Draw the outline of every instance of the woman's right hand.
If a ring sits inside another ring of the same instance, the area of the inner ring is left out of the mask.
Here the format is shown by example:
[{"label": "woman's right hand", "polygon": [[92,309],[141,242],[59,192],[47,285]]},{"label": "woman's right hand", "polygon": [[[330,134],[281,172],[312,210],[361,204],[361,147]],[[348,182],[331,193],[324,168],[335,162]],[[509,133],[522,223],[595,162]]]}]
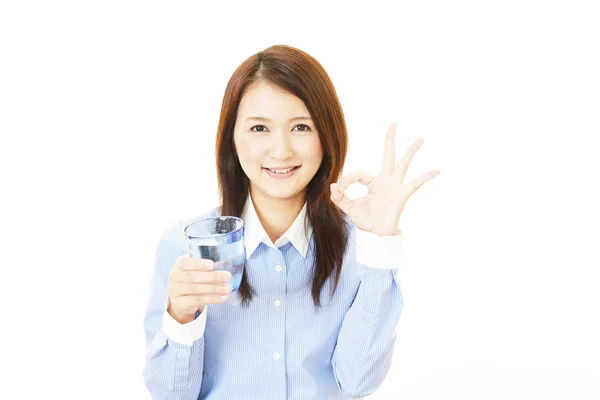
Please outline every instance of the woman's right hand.
[{"label": "woman's right hand", "polygon": [[194,320],[196,311],[202,312],[205,305],[222,303],[227,301],[233,286],[227,283],[233,278],[230,272],[218,270],[214,270],[215,264],[212,260],[193,258],[185,255],[179,257],[172,268],[169,277],[168,291],[169,303],[167,310],[171,317],[181,324],[185,324]]}]

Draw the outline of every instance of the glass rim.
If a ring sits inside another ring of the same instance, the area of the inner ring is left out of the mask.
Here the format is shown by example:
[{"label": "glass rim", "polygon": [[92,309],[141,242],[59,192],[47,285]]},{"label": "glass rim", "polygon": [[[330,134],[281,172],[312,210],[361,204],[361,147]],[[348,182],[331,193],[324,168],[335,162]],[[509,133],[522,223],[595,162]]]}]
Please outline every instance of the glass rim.
[{"label": "glass rim", "polygon": [[[196,220],[186,225],[183,231],[185,236],[192,239],[201,239],[206,237],[210,237],[212,238],[225,236],[234,234],[244,228],[245,224],[243,219],[233,216],[215,216],[213,217],[207,217]],[[214,220],[215,219],[233,219],[240,222],[240,227],[230,232],[213,234],[206,236],[195,236],[188,234],[187,229],[194,224],[210,220]]]}]

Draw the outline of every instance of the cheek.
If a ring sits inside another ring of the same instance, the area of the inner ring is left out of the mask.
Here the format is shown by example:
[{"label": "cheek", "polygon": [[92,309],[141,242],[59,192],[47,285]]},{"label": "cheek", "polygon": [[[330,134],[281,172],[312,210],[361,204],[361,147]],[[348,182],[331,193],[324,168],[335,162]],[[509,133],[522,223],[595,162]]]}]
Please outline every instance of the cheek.
[{"label": "cheek", "polygon": [[305,148],[307,148],[307,152],[305,154],[305,158],[311,161],[311,163],[315,164],[316,166],[320,165],[323,157],[322,148],[320,141],[316,140],[308,146]]},{"label": "cheek", "polygon": [[255,141],[247,140],[238,140],[236,143],[236,147],[240,160],[244,160],[244,164],[249,164],[262,163],[263,150]]}]

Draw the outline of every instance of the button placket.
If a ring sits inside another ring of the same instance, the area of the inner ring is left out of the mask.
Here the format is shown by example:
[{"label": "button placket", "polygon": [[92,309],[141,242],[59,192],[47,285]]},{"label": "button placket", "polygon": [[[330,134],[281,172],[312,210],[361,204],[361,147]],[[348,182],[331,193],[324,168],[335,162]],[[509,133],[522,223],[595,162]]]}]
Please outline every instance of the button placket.
[{"label": "button placket", "polygon": [[[276,262],[275,269],[276,272],[281,273],[283,269],[282,263],[280,262]],[[278,362],[280,360],[281,356],[279,352],[274,352],[272,356],[274,362]],[[280,309],[282,302],[280,299],[275,299],[273,302],[274,307],[278,309]],[[285,282],[284,284],[284,288],[285,288]],[[285,277],[281,277],[284,278],[285,280]],[[284,290],[285,293],[285,289],[282,290]]]}]

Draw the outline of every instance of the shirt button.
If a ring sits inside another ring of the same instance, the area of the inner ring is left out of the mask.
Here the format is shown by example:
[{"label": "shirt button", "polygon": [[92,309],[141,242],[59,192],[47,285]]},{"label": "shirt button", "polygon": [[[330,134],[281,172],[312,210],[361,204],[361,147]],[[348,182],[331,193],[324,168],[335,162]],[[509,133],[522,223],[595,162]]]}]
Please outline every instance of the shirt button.
[{"label": "shirt button", "polygon": [[280,307],[281,303],[281,302],[280,300],[276,300],[274,303],[274,304],[276,307]]},{"label": "shirt button", "polygon": [[281,272],[282,270],[282,269],[281,265],[277,264],[276,267],[275,266],[277,272]]},{"label": "shirt button", "polygon": [[277,361],[280,357],[280,354],[277,352],[276,351],[273,355],[273,359]]}]

